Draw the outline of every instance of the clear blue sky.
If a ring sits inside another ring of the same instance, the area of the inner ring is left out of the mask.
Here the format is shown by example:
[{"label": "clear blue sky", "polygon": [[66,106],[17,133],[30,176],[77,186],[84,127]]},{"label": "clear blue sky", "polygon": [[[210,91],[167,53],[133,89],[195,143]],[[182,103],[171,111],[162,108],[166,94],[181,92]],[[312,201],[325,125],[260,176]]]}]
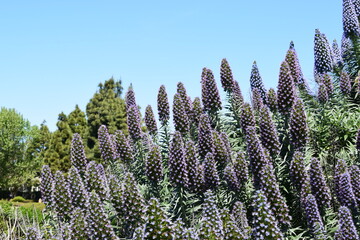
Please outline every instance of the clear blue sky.
[{"label": "clear blue sky", "polygon": [[121,79],[125,90],[132,82],[136,94],[137,102],[144,110],[147,104],[151,104],[155,111],[157,91],[161,84],[166,85],[171,103],[177,82],[184,82],[189,95],[193,98],[200,95],[200,79],[202,68],[207,67],[213,70],[220,89],[219,71],[221,59],[227,58],[244,94],[248,97],[249,89],[249,79],[252,63],[256,60],[266,88],[277,86],[279,68],[291,40],[293,40],[306,78],[312,81],[313,63],[313,47],[314,29],[319,28],[331,41],[336,38],[340,42],[342,34],[342,0],[311,0],[291,1],[287,0],[229,1],[93,1],[42,1],[3,1],[0,5],[0,106],[14,108],[32,123],[38,125],[45,119],[51,130],[56,130],[57,115],[61,112],[70,113],[77,103],[84,112],[86,105],[97,89],[98,83],[110,78]]}]

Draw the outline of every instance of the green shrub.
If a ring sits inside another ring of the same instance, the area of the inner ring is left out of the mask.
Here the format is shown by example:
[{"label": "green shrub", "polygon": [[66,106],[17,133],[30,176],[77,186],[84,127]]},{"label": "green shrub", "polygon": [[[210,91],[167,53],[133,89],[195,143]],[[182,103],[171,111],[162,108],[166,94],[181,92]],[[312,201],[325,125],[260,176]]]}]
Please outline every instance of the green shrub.
[{"label": "green shrub", "polygon": [[9,201],[11,202],[26,202],[26,201],[23,197],[19,196],[18,196],[14,197],[14,198]]}]

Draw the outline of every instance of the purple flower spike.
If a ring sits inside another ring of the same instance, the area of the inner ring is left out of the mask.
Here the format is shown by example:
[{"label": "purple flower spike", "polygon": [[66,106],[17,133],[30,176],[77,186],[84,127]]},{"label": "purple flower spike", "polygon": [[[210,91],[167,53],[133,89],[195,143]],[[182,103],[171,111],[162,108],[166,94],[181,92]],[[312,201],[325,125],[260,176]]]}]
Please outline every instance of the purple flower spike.
[{"label": "purple flower spike", "polygon": [[234,110],[234,111],[238,111],[241,107],[244,102],[244,99],[238,82],[235,79],[232,91],[232,96],[231,100],[232,102],[232,106]]},{"label": "purple flower spike", "polygon": [[359,236],[356,229],[351,212],[350,211],[347,207],[343,206],[342,205],[339,209],[339,227],[335,234],[335,239],[338,240],[358,240]]},{"label": "purple flower spike", "polygon": [[322,80],[322,81],[326,87],[328,96],[330,97],[332,95],[334,87],[333,88],[332,78],[328,73],[324,73],[326,74],[323,74],[321,78]]},{"label": "purple flower spike", "polygon": [[174,135],[170,144],[169,153],[169,160],[168,162],[169,166],[169,170],[170,182],[171,182],[173,186],[180,187],[187,187],[188,181],[188,176],[187,165],[185,160],[185,156],[184,145],[181,134],[180,132],[176,131]]},{"label": "purple flower spike", "polygon": [[193,102],[192,105],[192,111],[193,115],[192,116],[192,122],[197,126],[199,123],[201,114],[203,114],[203,108],[201,104],[201,101],[199,97],[195,97]]},{"label": "purple flower spike", "polygon": [[213,154],[214,154],[215,162],[217,163],[218,169],[224,169],[224,168],[230,160],[229,155],[227,151],[227,149],[223,141],[218,132],[214,130],[213,132],[212,130],[212,136],[214,145],[214,149]]},{"label": "purple flower spike", "polygon": [[318,208],[315,198],[313,195],[309,194],[306,198],[305,208],[305,212],[308,226],[314,235],[316,229],[322,233],[326,232],[325,231],[323,224]]},{"label": "purple flower spike", "polygon": [[251,72],[250,81],[251,90],[254,91],[254,89],[258,89],[259,92],[264,103],[266,103],[266,90],[263,84],[262,78],[261,77],[257,66],[256,61],[254,61]]},{"label": "purple flower spike", "polygon": [[308,138],[308,129],[306,116],[303,101],[300,99],[296,99],[292,108],[289,126],[290,124],[290,140],[291,144],[295,147],[293,148],[296,149],[304,148],[307,142]]},{"label": "purple flower spike", "polygon": [[353,0],[343,0],[343,30],[346,37],[355,36],[359,36],[360,34],[360,30],[358,17],[356,13],[357,10],[358,12],[358,8],[357,7],[355,11],[355,7],[353,3]]},{"label": "purple flower spike", "polygon": [[354,165],[350,167],[349,170],[351,178],[351,183],[353,190],[358,206],[360,206],[360,171],[359,167],[356,165]]},{"label": "purple flower spike", "polygon": [[170,110],[167,93],[164,85],[161,85],[161,86],[159,89],[157,97],[157,106],[159,118],[159,120],[163,126],[169,119],[170,117]]},{"label": "purple flower spike", "polygon": [[250,228],[248,222],[246,211],[246,209],[243,203],[239,201],[236,201],[234,205],[232,210],[231,213],[235,220],[240,230],[247,236],[249,233]]},{"label": "purple flower spike", "polygon": [[229,164],[225,167],[224,172],[224,178],[227,183],[227,185],[229,188],[231,190],[236,192],[240,190],[240,185],[237,177],[233,167],[232,164]]},{"label": "purple flower spike", "polygon": [[176,131],[178,131],[182,133],[187,133],[189,130],[189,121],[188,116],[186,113],[183,101],[180,94],[179,93],[175,93],[174,97],[173,106],[173,116],[174,124]]},{"label": "purple flower spike", "polygon": [[61,171],[57,171],[54,176],[53,188],[52,189],[52,194],[54,206],[52,206],[57,215],[61,220],[68,219],[69,219],[72,209],[72,203],[70,187],[68,182]]},{"label": "purple flower spike", "polygon": [[73,210],[70,222],[70,239],[74,239],[83,240],[91,238],[91,231],[88,213],[87,212],[88,209],[82,209],[78,207]]},{"label": "purple flower spike", "polygon": [[150,148],[146,161],[146,175],[149,180],[154,183],[158,183],[162,178],[163,174],[162,167],[162,159],[161,152],[159,146],[153,144]]},{"label": "purple flower spike", "polygon": [[264,106],[263,101],[261,97],[260,93],[258,89],[253,89],[252,92],[252,105],[253,109],[257,111],[263,106]]},{"label": "purple flower spike", "polygon": [[177,92],[181,97],[185,112],[189,120],[193,119],[192,118],[193,113],[192,112],[192,103],[190,98],[187,94],[184,84],[181,82],[180,81],[177,85]]},{"label": "purple flower spike", "polygon": [[290,174],[292,182],[299,194],[300,194],[303,186],[307,180],[308,176],[306,169],[305,171],[304,157],[304,153],[300,151],[296,151],[293,156],[292,160],[290,164]]},{"label": "purple flower spike", "polygon": [[315,67],[316,73],[321,74],[329,72],[332,70],[333,63],[332,58],[331,49],[329,45],[328,41],[325,35],[321,33],[318,29],[315,30],[314,47]]},{"label": "purple flower spike", "polygon": [[188,175],[188,188],[193,192],[201,192],[204,184],[203,174],[200,168],[200,162],[199,162],[197,153],[195,145],[193,141],[190,140],[185,143],[185,157],[187,165]]},{"label": "purple flower spike", "polygon": [[343,64],[343,60],[342,58],[340,49],[336,40],[333,40],[332,48],[333,56],[333,61],[335,66],[341,66]]},{"label": "purple flower spike", "polygon": [[73,136],[73,138],[71,144],[70,159],[74,167],[77,168],[82,176],[84,175],[87,162],[88,162],[86,158],[84,147],[80,134],[76,133]]},{"label": "purple flower spike", "polygon": [[248,127],[252,127],[256,126],[255,116],[254,115],[251,107],[249,103],[244,103],[242,107],[242,109],[240,117],[241,123],[241,127],[244,133],[246,133]]},{"label": "purple flower spike", "polygon": [[107,181],[106,177],[103,172],[104,172],[104,170],[101,164],[97,164],[93,161],[89,162],[86,169],[85,178],[87,190],[89,192],[95,191],[100,197],[102,201],[108,200],[109,194],[107,187]]},{"label": "purple flower spike", "polygon": [[74,167],[72,167],[69,171],[68,175],[68,179],[71,195],[72,200],[72,204],[74,207],[85,208],[88,206],[88,193],[85,186],[84,182],[78,170]]},{"label": "purple flower spike", "polygon": [[203,67],[201,83],[202,89],[202,98],[204,109],[205,111],[212,112],[216,112],[220,110],[221,108],[221,104],[220,95],[215,81],[214,76],[211,70]]},{"label": "purple flower spike", "polygon": [[118,157],[115,144],[113,140],[109,134],[108,131],[107,127],[105,125],[101,125],[98,131],[99,149],[100,147],[101,156],[105,163],[107,163],[114,162]]},{"label": "purple flower spike", "polygon": [[133,151],[128,140],[128,139],[121,130],[116,130],[115,133],[115,143],[116,149],[119,155],[120,160],[124,162],[125,163],[130,164],[133,160],[134,159],[133,155]]},{"label": "purple flower spike", "polygon": [[356,199],[351,182],[351,178],[347,168],[347,164],[346,163],[343,159],[339,159],[337,164],[336,165],[334,175],[334,185],[336,194],[339,202],[342,206],[346,206],[350,208],[351,209],[355,209],[357,206]]},{"label": "purple flower spike", "polygon": [[340,75],[340,89],[343,94],[347,96],[350,94],[351,90],[351,83],[349,74],[346,72],[342,71]]},{"label": "purple flower spike", "polygon": [[295,84],[303,84],[304,82],[303,76],[301,68],[293,42],[292,43],[291,41],[289,50],[287,52],[285,59],[286,62],[288,63],[289,67],[294,83]]},{"label": "purple flower spike", "polygon": [[140,115],[138,107],[136,105],[132,105],[128,107],[127,114],[127,122],[129,130],[129,133],[131,137],[134,141],[141,139],[141,134],[142,132],[140,124]]},{"label": "purple flower spike", "polygon": [[326,103],[328,100],[329,99],[328,94],[327,88],[325,84],[321,82],[319,85],[318,92],[318,99],[320,103]]},{"label": "purple flower spike", "polygon": [[270,88],[267,94],[267,105],[271,111],[275,113],[276,111],[277,113],[278,107],[278,103],[276,91],[272,88]]},{"label": "purple flower spike", "polygon": [[353,46],[352,42],[349,38],[344,35],[346,34],[344,34],[341,41],[341,55],[343,60],[345,60],[349,59],[351,55],[353,50]]},{"label": "purple flower spike", "polygon": [[214,144],[212,136],[212,129],[211,127],[209,118],[207,114],[202,114],[200,117],[199,129],[198,140],[198,147],[199,155],[203,160],[208,152],[213,152],[214,150]]},{"label": "purple flower spike", "polygon": [[357,133],[356,146],[357,149],[360,154],[360,128],[359,128]]},{"label": "purple flower spike", "polygon": [[319,206],[324,207],[330,207],[331,205],[331,197],[330,190],[327,185],[325,177],[323,173],[322,168],[320,162],[318,158],[312,158],[311,163],[310,169],[309,171],[311,188]]},{"label": "purple flower spike", "polygon": [[157,126],[154,114],[152,109],[150,105],[148,105],[145,110],[145,124],[150,134],[156,134],[158,129],[157,130]]},{"label": "purple flower spike", "polygon": [[216,164],[214,157],[214,156],[210,151],[206,156],[204,162],[204,178],[206,187],[210,189],[215,189],[220,183],[220,179],[217,171]]},{"label": "purple flower spike", "polygon": [[288,63],[284,61],[281,65],[278,84],[278,90],[277,94],[278,98],[277,97],[278,103],[278,109],[281,114],[286,115],[290,114],[290,111],[295,100],[296,93],[295,90],[293,78],[292,78]]},{"label": "purple flower spike", "polygon": [[245,156],[243,152],[238,152],[235,160],[233,163],[234,170],[240,185],[244,186],[247,181],[248,181],[249,177],[249,173],[248,168],[249,170],[249,165],[245,158]]},{"label": "purple flower spike", "polygon": [[133,105],[137,106],[135,96],[135,92],[133,91],[132,84],[128,89],[127,93],[126,91],[125,97],[126,107],[128,108]]},{"label": "purple flower spike", "polygon": [[232,72],[229,64],[225,57],[221,62],[220,72],[220,76],[222,87],[223,87],[225,92],[232,92],[233,90],[234,80]]},{"label": "purple flower spike", "polygon": [[41,173],[41,183],[40,187],[42,199],[47,208],[51,209],[52,207],[53,201],[52,197],[53,189],[52,190],[53,182],[53,175],[52,175],[50,167],[47,165],[43,165]]}]

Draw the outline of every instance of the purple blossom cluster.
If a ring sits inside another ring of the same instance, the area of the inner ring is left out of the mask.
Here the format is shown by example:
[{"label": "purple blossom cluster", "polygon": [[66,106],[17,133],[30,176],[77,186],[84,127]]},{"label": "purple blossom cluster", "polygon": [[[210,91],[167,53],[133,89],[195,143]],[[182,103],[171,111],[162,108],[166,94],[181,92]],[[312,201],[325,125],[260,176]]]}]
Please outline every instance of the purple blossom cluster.
[{"label": "purple blossom cluster", "polygon": [[188,132],[189,131],[189,127],[190,125],[188,116],[185,109],[184,103],[180,94],[179,93],[175,93],[173,103],[173,117],[175,129],[183,134]]},{"label": "purple blossom cluster", "polygon": [[239,229],[243,232],[244,236],[244,239],[248,239],[248,236],[250,232],[250,228],[247,217],[246,209],[243,203],[239,201],[236,201],[232,209],[231,214],[234,218]]},{"label": "purple blossom cluster", "polygon": [[352,52],[353,44],[351,40],[349,39],[351,38],[346,37],[345,34],[343,34],[341,42],[341,55],[344,60],[348,59],[350,56]]},{"label": "purple blossom cluster", "polygon": [[185,143],[185,160],[187,164],[188,176],[188,186],[189,190],[196,193],[202,191],[204,185],[204,181],[203,170],[201,166],[199,161],[198,156],[195,145],[193,141],[190,140]]},{"label": "purple blossom cluster", "polygon": [[224,172],[224,178],[227,183],[228,188],[232,191],[234,191],[236,192],[240,190],[240,184],[237,177],[236,173],[232,164],[229,164],[225,167]]},{"label": "purple blossom cluster", "polygon": [[214,157],[217,164],[219,170],[225,169],[224,168],[231,159],[227,148],[221,136],[216,130],[212,131],[213,145],[214,146],[213,151]]},{"label": "purple blossom cluster", "polygon": [[215,151],[214,150],[214,144],[212,136],[212,128],[210,124],[210,120],[207,114],[202,114],[200,117],[199,127],[198,132],[198,146],[199,156],[203,159],[204,159],[207,153]]},{"label": "purple blossom cluster", "polygon": [[41,192],[42,200],[46,206],[50,209],[52,208],[52,204],[53,200],[52,198],[53,188],[53,176],[50,167],[47,165],[43,165],[41,173],[41,181],[40,190]]},{"label": "purple blossom cluster", "polygon": [[236,157],[233,163],[233,167],[237,178],[240,185],[243,185],[248,181],[249,177],[249,170],[248,172],[249,165],[245,158],[245,154],[242,152],[238,152]]},{"label": "purple blossom cluster", "polygon": [[52,207],[54,211],[61,220],[65,220],[70,218],[73,207],[72,204],[71,193],[69,183],[61,171],[57,171],[54,175],[54,179],[52,188],[52,199],[53,203]]},{"label": "purple blossom cluster", "polygon": [[303,76],[301,68],[297,55],[296,51],[294,47],[294,44],[291,40],[289,51],[288,49],[285,59],[286,62],[288,63],[291,74],[295,85],[298,84],[302,84],[304,83]]},{"label": "purple blossom cluster", "polygon": [[257,111],[263,106],[264,106],[262,98],[259,90],[255,88],[255,89],[252,90],[252,97],[251,95],[252,99],[251,99],[252,101],[252,105],[253,109]]},{"label": "purple blossom cluster", "polygon": [[216,112],[221,109],[221,103],[220,96],[215,80],[214,76],[211,70],[206,68],[203,68],[201,80],[202,94],[202,100],[204,108],[205,111],[210,112]]},{"label": "purple blossom cluster", "polygon": [[157,126],[155,118],[151,105],[148,105],[145,110],[145,124],[149,132],[149,133],[153,135],[157,133]]},{"label": "purple blossom cluster", "polygon": [[318,29],[315,30],[314,45],[314,49],[315,67],[315,71],[319,74],[321,74],[329,72],[332,70],[333,63],[332,58],[331,49],[329,45],[328,41],[325,35],[321,33]]},{"label": "purple blossom cluster", "polygon": [[313,195],[314,195],[319,206],[324,207],[330,207],[331,205],[331,196],[329,187],[327,185],[325,177],[323,173],[322,168],[320,162],[318,158],[312,158],[311,161],[310,169],[309,170],[310,182]]},{"label": "purple blossom cluster", "polygon": [[245,239],[244,233],[241,230],[236,223],[236,221],[233,215],[231,215],[227,209],[222,209],[220,210],[221,214],[221,219],[223,223],[224,240],[241,239]]},{"label": "purple blossom cluster", "polygon": [[191,119],[195,126],[198,126],[200,119],[200,117],[203,113],[203,109],[200,98],[199,97],[195,97],[193,102],[192,105],[192,119]]},{"label": "purple blossom cluster", "polygon": [[159,118],[159,120],[163,126],[166,122],[167,123],[170,118],[170,108],[168,100],[168,98],[165,86],[163,85],[161,85],[158,92],[157,99],[157,106]]},{"label": "purple blossom cluster", "polygon": [[253,92],[256,88],[259,92],[261,96],[263,102],[266,103],[266,90],[264,86],[263,82],[258,69],[256,61],[254,61],[252,67],[250,78],[250,83],[251,89]]},{"label": "purple blossom cluster", "polygon": [[351,209],[355,209],[357,206],[355,195],[353,191],[353,188],[351,183],[351,179],[347,166],[346,162],[342,159],[339,159],[335,167],[334,178],[334,185],[336,194],[340,205],[348,207]]},{"label": "purple blossom cluster", "polygon": [[294,148],[295,149],[297,149],[304,148],[307,142],[308,138],[308,129],[306,116],[304,106],[304,102],[299,98],[295,100],[291,111],[289,127],[290,127],[290,141]]},{"label": "purple blossom cluster", "polygon": [[238,111],[241,107],[244,101],[244,100],[239,84],[235,79],[232,91],[232,95],[231,100],[234,111]]},{"label": "purple blossom cluster", "polygon": [[163,176],[162,159],[161,152],[159,146],[152,144],[149,151],[145,164],[145,172],[147,177],[151,182],[155,183],[159,183]]},{"label": "purple blossom cluster", "polygon": [[133,105],[137,106],[135,95],[135,93],[132,86],[131,85],[128,89],[128,90],[125,95],[125,98],[126,108],[128,108]]},{"label": "purple blossom cluster", "polygon": [[188,173],[186,161],[185,157],[184,144],[182,137],[180,132],[176,131],[174,134],[170,144],[169,153],[169,159],[168,163],[169,167],[169,175],[171,184],[176,187],[187,187],[188,181]]},{"label": "purple blossom cluster", "polygon": [[308,227],[309,227],[313,234],[314,235],[316,229],[321,232],[324,233],[325,230],[323,224],[322,219],[319,212],[318,205],[315,198],[312,194],[308,194],[310,195],[307,195],[305,205],[304,203],[307,222]]},{"label": "purple blossom cluster", "polygon": [[84,175],[87,162],[88,162],[86,158],[84,146],[80,134],[76,133],[73,136],[71,144],[70,155],[70,159],[73,167],[74,166],[79,171],[82,176]]},{"label": "purple blossom cluster", "polygon": [[116,130],[114,135],[115,137],[115,143],[116,151],[118,152],[120,160],[125,163],[129,164],[132,162],[133,162],[134,157],[133,156],[133,151],[127,137],[125,135],[122,130]]},{"label": "purple blossom cluster", "polygon": [[127,110],[127,122],[129,133],[131,137],[134,141],[141,139],[142,132],[140,124],[140,114],[137,105],[130,105]]},{"label": "purple blossom cluster", "polygon": [[349,167],[349,171],[351,178],[351,183],[356,200],[358,206],[360,206],[360,172],[360,168],[356,165],[351,165],[353,166]]},{"label": "purple blossom cluster", "polygon": [[233,91],[234,79],[230,66],[226,58],[225,58],[221,60],[220,74],[220,78],[222,86],[223,87],[225,92],[229,92],[229,93]]},{"label": "purple blossom cluster", "polygon": [[360,154],[360,128],[359,128],[357,133],[356,142],[356,148]]},{"label": "purple blossom cluster", "polygon": [[185,111],[186,114],[190,122],[192,120],[193,116],[192,108],[193,108],[191,99],[187,94],[186,89],[183,83],[181,82],[180,81],[177,85],[177,92],[181,97],[182,101]]},{"label": "purple blossom cluster", "polygon": [[276,89],[271,88],[268,90],[267,97],[267,105],[272,112],[277,112],[278,109],[277,94],[275,90]]},{"label": "purple blossom cluster", "polygon": [[347,96],[350,94],[351,90],[351,82],[350,77],[348,73],[344,71],[342,71],[340,75],[340,89],[343,94]]},{"label": "purple blossom cluster", "polygon": [[104,124],[99,127],[98,134],[99,147],[101,154],[101,156],[105,163],[108,163],[106,164],[113,162],[117,159],[118,159],[118,153],[117,153],[115,144],[112,138],[109,133],[107,128]]},{"label": "purple blossom cluster", "polygon": [[341,51],[338,44],[336,40],[333,40],[332,48],[333,58],[334,66],[341,66],[343,65],[343,61],[341,53]]},{"label": "purple blossom cluster", "polygon": [[246,133],[247,133],[247,129],[248,127],[252,127],[256,126],[256,123],[254,114],[252,109],[249,103],[245,103],[242,105],[242,109],[240,115],[241,127],[243,132]]},{"label": "purple blossom cluster", "polygon": [[74,167],[73,167],[69,170],[68,175],[68,179],[71,196],[72,201],[72,205],[76,208],[83,208],[88,206],[88,193],[83,180],[81,176],[79,171]]},{"label": "purple blossom cluster", "polygon": [[[94,227],[101,225],[99,224],[90,224],[89,212],[85,209],[79,207],[75,207],[72,213],[72,217],[70,221],[69,228],[70,232],[69,234],[71,239],[87,240],[88,238],[92,236],[92,233],[98,230]],[[107,229],[111,232],[113,230]]]},{"label": "purple blossom cluster", "polygon": [[218,173],[216,164],[214,156],[210,151],[205,157],[204,162],[204,183],[206,188],[211,189],[215,189],[220,183],[220,178]]},{"label": "purple blossom cluster", "polygon": [[104,173],[104,169],[102,165],[97,163],[93,161],[92,161],[87,164],[85,176],[86,188],[88,192],[90,192],[95,191],[103,202],[104,201],[109,198],[109,192],[107,186],[107,179]]},{"label": "purple blossom cluster", "polygon": [[349,209],[350,208],[344,207],[346,206],[341,206],[339,209],[339,227],[335,234],[335,239],[338,240],[358,240],[359,236],[354,223],[352,215]]},{"label": "purple blossom cluster", "polygon": [[358,6],[357,4],[356,9],[353,3],[353,0],[343,0],[343,28],[344,34],[346,37],[355,36],[359,36],[360,34],[359,19],[358,21],[357,11],[359,11]]},{"label": "purple blossom cluster", "polygon": [[288,63],[285,61],[283,61],[280,68],[277,96],[278,109],[281,114],[286,115],[290,114],[290,111],[295,100],[296,95],[293,78],[292,78]]},{"label": "purple blossom cluster", "polygon": [[290,169],[290,174],[291,180],[298,193],[301,193],[302,188],[306,181],[308,177],[308,174],[305,168],[304,159],[304,153],[301,151],[295,151],[294,153],[291,161],[289,171]]}]

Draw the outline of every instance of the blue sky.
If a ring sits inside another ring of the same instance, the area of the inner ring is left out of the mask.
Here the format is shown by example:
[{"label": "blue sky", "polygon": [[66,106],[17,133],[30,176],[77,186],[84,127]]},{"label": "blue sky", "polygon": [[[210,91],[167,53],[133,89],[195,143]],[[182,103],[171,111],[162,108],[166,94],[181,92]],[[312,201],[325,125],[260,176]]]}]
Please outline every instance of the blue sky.
[{"label": "blue sky", "polygon": [[319,28],[331,41],[336,38],[340,42],[342,34],[342,0],[314,0],[291,1],[287,0],[229,1],[91,1],[38,1],[3,1],[0,5],[0,106],[14,108],[32,123],[38,125],[45,119],[51,130],[56,130],[57,115],[61,112],[70,113],[77,103],[84,112],[87,103],[97,89],[98,84],[110,78],[121,79],[125,90],[132,83],[136,94],[137,102],[144,110],[147,104],[151,104],[155,111],[157,91],[162,83],[166,86],[171,103],[178,81],[183,82],[191,98],[200,96],[200,77],[203,66],[212,69],[220,87],[219,71],[221,59],[227,57],[235,77],[239,82],[244,95],[249,96],[249,79],[252,63],[256,60],[266,88],[272,87],[276,88],[280,66],[290,42],[294,41],[304,75],[310,82],[313,78],[313,47],[314,29]]}]

